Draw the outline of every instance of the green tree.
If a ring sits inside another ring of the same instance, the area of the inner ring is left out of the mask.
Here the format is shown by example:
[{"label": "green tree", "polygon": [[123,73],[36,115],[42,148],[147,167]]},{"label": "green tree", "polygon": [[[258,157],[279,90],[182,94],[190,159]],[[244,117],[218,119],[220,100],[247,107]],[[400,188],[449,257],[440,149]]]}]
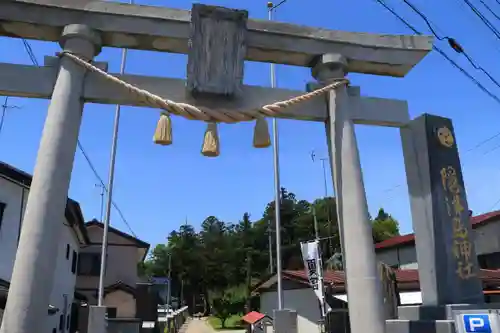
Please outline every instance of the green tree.
[{"label": "green tree", "polygon": [[212,296],[212,314],[220,319],[222,328],[225,328],[226,320],[232,315],[241,314],[244,310],[246,288],[242,288],[240,285],[235,287],[228,287],[225,291],[216,293]]},{"label": "green tree", "polygon": [[378,212],[377,216],[372,222],[372,226],[374,242],[376,243],[399,235],[399,225],[398,221],[393,218],[390,214],[386,213],[384,209],[380,208]]},{"label": "green tree", "polygon": [[[140,274],[147,278],[153,276],[167,276],[170,272],[172,279],[172,295],[178,297],[195,312],[195,307],[202,306],[205,312],[211,311],[221,316],[232,314],[238,306],[246,303],[247,312],[250,308],[249,300],[251,285],[269,274],[269,246],[275,259],[275,204],[272,200],[265,207],[263,216],[253,222],[249,213],[244,213],[240,221],[235,223],[225,222],[212,215],[201,222],[200,231],[196,232],[192,225],[184,224],[169,234],[166,245],[161,244],[153,248],[146,261],[138,266]],[[315,239],[314,220],[314,212],[318,223],[319,236],[327,239],[320,242],[325,268],[342,270],[342,258],[335,198],[331,197],[318,199],[312,202],[298,199],[294,193],[282,188],[281,193],[282,197],[280,206],[282,246],[282,269],[303,269],[303,263],[300,248],[300,242]],[[381,208],[372,222],[374,243],[400,234],[398,222]],[[173,256],[169,273],[169,255]],[[272,245],[268,243],[271,234]]]}]

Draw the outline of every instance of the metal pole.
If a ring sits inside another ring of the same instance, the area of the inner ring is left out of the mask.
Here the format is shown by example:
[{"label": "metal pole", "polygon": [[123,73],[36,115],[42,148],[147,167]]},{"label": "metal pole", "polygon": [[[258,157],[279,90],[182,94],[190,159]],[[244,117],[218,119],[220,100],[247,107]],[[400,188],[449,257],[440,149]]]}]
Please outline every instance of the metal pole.
[{"label": "metal pole", "polygon": [[101,183],[101,190],[100,197],[101,195],[100,210],[100,221],[102,222],[104,218],[104,199],[105,189],[103,185]]},{"label": "metal pole", "polygon": [[[108,186],[105,218],[104,223],[102,242],[101,265],[100,270],[98,296],[98,306],[103,306],[104,286],[104,279],[106,271],[107,255],[108,232],[110,221],[114,176],[116,156],[118,139],[119,126],[121,110],[121,106],[116,104],[113,132],[109,170]],[[125,47],[122,51],[120,69],[120,74],[124,74],[125,70],[127,55],[127,50]],[[128,3],[133,4],[132,0]]]},{"label": "metal pole", "polygon": [[312,211],[313,215],[314,225],[315,237],[316,241],[318,241],[320,240],[319,233],[318,221],[317,220],[316,211],[313,205],[312,207]]},{"label": "metal pole", "polygon": [[[275,192],[275,215],[276,247],[276,260],[277,282],[278,304],[278,308],[279,310],[283,309],[283,299],[282,276],[281,249],[281,237],[280,232],[281,228],[280,217],[281,192],[279,168],[279,143],[277,119],[273,117],[273,144],[274,170]],[[271,88],[275,88],[276,84],[275,65],[271,62],[270,67]],[[268,18],[271,22],[273,18],[273,5],[270,1],[268,4]]]},{"label": "metal pole", "polygon": [[326,163],[327,159],[325,158],[321,158],[323,170],[324,182],[324,194],[326,199],[328,196],[327,176],[325,161]]},{"label": "metal pole", "polygon": [[100,217],[99,221],[102,222],[103,222],[104,216],[104,202],[105,186],[102,184],[95,184],[95,187],[99,187],[101,189],[100,194],[101,199],[100,202]]},{"label": "metal pole", "polygon": [[[327,216],[328,230],[328,234],[332,234],[332,230],[331,215],[330,205],[328,199],[328,190],[327,181],[326,164],[324,163],[328,160],[325,158],[321,158],[323,170],[324,184],[324,190],[325,202],[327,206]],[[330,255],[332,255],[334,251],[332,247],[332,239],[328,240],[329,247],[329,251],[331,251]]]},{"label": "metal pole", "polygon": [[2,106],[2,112],[0,122],[0,133],[1,133],[5,119],[7,110],[9,108],[8,104],[9,96],[6,96],[4,102],[4,104]]},{"label": "metal pole", "polygon": [[272,274],[273,274],[274,271],[272,245],[272,230],[271,225],[272,221],[270,219],[268,222],[268,238],[269,256],[269,273]]},{"label": "metal pole", "polygon": [[168,314],[171,308],[171,269],[171,261],[172,257],[170,252],[169,254],[168,271],[168,279],[167,298],[167,314]]}]

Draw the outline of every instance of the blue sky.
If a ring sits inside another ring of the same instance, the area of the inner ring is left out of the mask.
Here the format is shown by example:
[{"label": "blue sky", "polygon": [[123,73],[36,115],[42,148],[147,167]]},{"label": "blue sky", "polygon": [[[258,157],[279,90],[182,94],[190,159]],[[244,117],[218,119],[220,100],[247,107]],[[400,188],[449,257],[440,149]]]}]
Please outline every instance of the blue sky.
[{"label": "blue sky", "polygon": [[[205,127],[203,123],[174,118],[174,145],[167,147],[156,146],[151,141],[159,112],[154,109],[123,107],[116,170],[114,199],[123,212],[134,232],[141,238],[153,244],[161,243],[172,229],[177,229],[186,219],[197,227],[207,215],[215,215],[225,221],[236,222],[248,210],[254,219],[260,218],[267,202],[273,200],[273,178],[272,149],[252,149],[252,124],[223,125],[219,127],[221,143],[221,156],[214,159],[205,158],[200,153]],[[500,106],[476,87],[437,53],[431,53],[405,78],[390,78],[367,75],[350,75],[351,83],[361,86],[362,95],[408,100],[412,118],[426,112],[452,118],[461,154],[470,208],[477,214],[491,210],[500,198],[499,137],[475,149],[478,143],[500,131]],[[399,133],[396,129],[364,126],[357,126],[357,133],[370,212],[374,215],[381,206],[400,221],[402,233],[411,232],[411,221]],[[277,12],[275,20],[330,29],[395,34],[410,34],[409,30],[373,0],[334,1],[330,0],[288,0]],[[324,128],[321,123],[280,121],[281,184],[302,199],[312,200],[323,195],[323,174],[320,162],[312,163],[309,152],[314,149],[318,157],[327,157]],[[438,32],[456,38],[473,58],[494,76],[500,78],[498,63],[499,41],[462,2],[449,0],[435,1],[413,0],[415,4],[436,23]],[[46,100],[11,98],[8,103],[22,108],[8,110],[0,137],[0,160],[32,173],[48,104]],[[107,179],[114,106],[88,104],[85,108],[80,139],[102,178]],[[186,75],[186,56],[130,50],[127,65],[128,73],[182,78]],[[100,190],[94,186],[98,182],[81,154],[77,151],[69,196],[80,202],[86,219],[100,216]],[[303,89],[306,82],[312,80],[309,69],[277,65],[277,85],[284,88]],[[20,40],[0,38],[0,62],[29,64],[29,59]],[[267,19],[266,1],[212,0],[206,3],[249,10],[251,18]],[[269,64],[248,63],[245,69],[245,83],[269,86]],[[485,83],[495,94],[500,92],[486,77],[472,68],[463,57],[452,52],[445,43],[437,42],[450,56]],[[424,22],[399,0],[386,1],[420,30],[428,32]],[[31,45],[40,63],[45,55],[54,55],[59,49],[58,44],[32,41]],[[111,72],[119,71],[120,49],[104,49],[97,59],[109,62]],[[135,3],[190,9],[191,2],[183,0],[140,0]],[[114,210],[110,224],[120,229],[129,230]],[[493,0],[484,0],[495,10],[500,12],[500,6]],[[329,195],[333,194],[329,178]]]}]

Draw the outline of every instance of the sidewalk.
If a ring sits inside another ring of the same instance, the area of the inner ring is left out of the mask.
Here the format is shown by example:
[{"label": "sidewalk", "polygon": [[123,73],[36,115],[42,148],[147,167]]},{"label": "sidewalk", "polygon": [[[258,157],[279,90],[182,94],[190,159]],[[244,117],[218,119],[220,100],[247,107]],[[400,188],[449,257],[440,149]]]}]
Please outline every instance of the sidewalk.
[{"label": "sidewalk", "polygon": [[186,330],[185,329],[185,333],[212,333],[217,332],[206,322],[206,318],[203,318],[199,319],[192,319],[189,324]]}]

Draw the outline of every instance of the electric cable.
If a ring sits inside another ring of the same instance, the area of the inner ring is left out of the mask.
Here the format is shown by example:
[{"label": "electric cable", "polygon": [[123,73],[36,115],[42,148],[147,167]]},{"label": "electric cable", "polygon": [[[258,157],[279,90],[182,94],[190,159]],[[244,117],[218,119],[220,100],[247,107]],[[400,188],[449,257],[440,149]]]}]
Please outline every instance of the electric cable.
[{"label": "electric cable", "polygon": [[483,0],[479,0],[488,11],[498,20],[500,20],[500,16],[499,16],[492,10],[490,6],[486,4]]},{"label": "electric cable", "polygon": [[8,104],[9,96],[5,96],[4,103],[2,106],[2,108],[0,118],[0,134],[2,131],[5,119],[6,113],[8,106]]},{"label": "electric cable", "polygon": [[476,7],[468,0],[463,0],[466,4],[473,12],[487,27],[490,31],[492,31],[495,36],[500,40],[500,33],[492,23],[482,14],[480,10]]},{"label": "electric cable", "polygon": [[[83,146],[78,138],[77,143],[78,147],[95,176],[102,185],[105,191],[108,191],[107,187],[97,171],[93,163],[83,147]],[[36,57],[28,41],[24,39],[22,39],[23,44],[26,51],[31,61],[35,66],[40,67]],[[113,206],[118,213],[121,219],[128,229],[133,236],[137,238],[136,234],[135,234],[120,208],[118,206],[113,200],[112,202]]]},{"label": "electric cable", "polygon": [[[484,92],[496,101],[500,103],[500,98],[492,93],[486,88],[476,79],[464,69],[455,62],[443,51],[436,46],[433,46],[434,50],[435,50],[448,61],[452,65],[466,76],[470,80]],[[402,0],[406,3],[418,14],[422,17],[429,27],[432,33],[440,40],[448,40],[452,49],[454,44],[454,43],[449,40],[455,41],[452,38],[442,37],[437,34],[433,28],[431,24],[429,19],[424,15],[413,5],[409,4],[407,0]],[[398,14],[389,6],[382,0],[375,0],[380,4],[416,34],[421,35],[421,33],[402,17]],[[494,139],[500,136],[500,132],[499,132],[481,141],[471,148],[465,152],[468,153],[475,150]],[[385,193],[391,192],[403,185],[399,184],[394,186],[383,191]],[[459,46],[458,42],[455,44]],[[500,4],[500,0],[498,0]]]},{"label": "electric cable", "polygon": [[[427,16],[408,0],[403,0],[413,11],[423,19],[431,32],[436,38],[441,41],[446,40],[451,48],[457,53],[462,54],[475,69],[479,70],[485,74],[496,86],[500,88],[500,83],[487,71],[483,67],[479,66],[457,41],[457,40],[451,37],[445,36],[440,36],[436,31],[433,26],[434,25]],[[404,22],[409,28],[415,31],[417,30],[411,28],[398,14],[398,18]],[[439,53],[441,51],[435,50]],[[388,10],[390,9],[386,7]]]}]

